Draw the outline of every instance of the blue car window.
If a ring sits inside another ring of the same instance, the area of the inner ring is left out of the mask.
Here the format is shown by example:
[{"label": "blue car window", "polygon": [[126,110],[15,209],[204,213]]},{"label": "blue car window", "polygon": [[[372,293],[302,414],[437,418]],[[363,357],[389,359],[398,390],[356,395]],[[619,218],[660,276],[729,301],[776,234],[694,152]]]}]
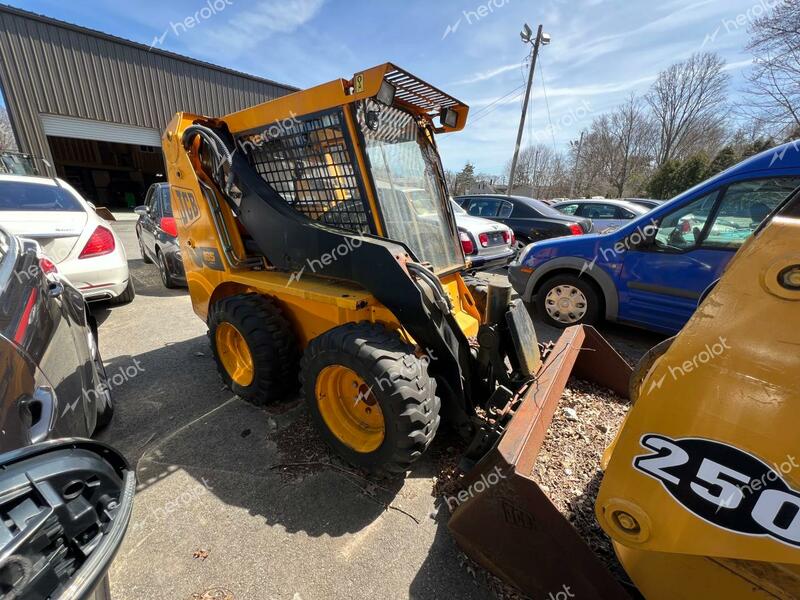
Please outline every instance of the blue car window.
[{"label": "blue car window", "polygon": [[720,191],[716,190],[703,196],[665,216],[660,223],[654,240],[657,248],[677,250],[685,250],[696,246]]},{"label": "blue car window", "polygon": [[722,200],[717,214],[703,243],[704,247],[735,249],[739,248],[769,214],[779,206],[800,184],[800,177],[786,177],[754,180],[736,183],[728,187]]}]

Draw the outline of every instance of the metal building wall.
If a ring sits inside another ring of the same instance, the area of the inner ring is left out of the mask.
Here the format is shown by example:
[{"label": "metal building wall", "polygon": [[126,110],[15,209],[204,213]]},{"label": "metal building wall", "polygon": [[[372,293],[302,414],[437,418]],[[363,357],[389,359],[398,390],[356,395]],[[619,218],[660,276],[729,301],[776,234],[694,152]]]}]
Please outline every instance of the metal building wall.
[{"label": "metal building wall", "polygon": [[10,117],[21,150],[52,161],[39,114],[46,113],[119,123],[162,130],[178,110],[211,115],[223,115],[295,91],[292,87],[249,76],[97,32],[10,7],[0,5],[0,79]]}]

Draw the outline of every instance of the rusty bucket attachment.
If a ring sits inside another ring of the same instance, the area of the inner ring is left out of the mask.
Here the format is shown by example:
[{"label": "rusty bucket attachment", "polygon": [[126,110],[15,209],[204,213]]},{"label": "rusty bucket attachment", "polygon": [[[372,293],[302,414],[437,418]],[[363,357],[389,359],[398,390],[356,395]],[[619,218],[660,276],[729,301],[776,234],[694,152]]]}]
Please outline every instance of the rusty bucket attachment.
[{"label": "rusty bucket attachment", "polygon": [[570,593],[579,598],[625,598],[629,597],[532,478],[531,473],[568,379],[572,375],[608,388],[627,399],[631,367],[593,327],[575,326],[565,330],[548,355],[530,386],[521,392],[522,399],[501,438],[465,477],[458,505],[451,517],[449,527],[459,546],[470,558],[533,598],[555,596],[568,586]]}]

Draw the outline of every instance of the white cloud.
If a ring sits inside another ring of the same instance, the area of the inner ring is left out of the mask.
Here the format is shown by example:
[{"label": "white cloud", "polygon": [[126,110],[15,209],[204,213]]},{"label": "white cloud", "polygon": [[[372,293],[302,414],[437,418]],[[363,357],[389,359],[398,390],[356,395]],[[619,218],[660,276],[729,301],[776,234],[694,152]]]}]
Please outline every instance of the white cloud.
[{"label": "white cloud", "polygon": [[451,84],[452,85],[470,84],[488,80],[507,72],[516,70],[522,68],[522,63],[516,63],[502,66],[488,71],[476,73],[462,80],[457,81]]},{"label": "white cloud", "polygon": [[228,54],[236,55],[259,46],[275,34],[292,34],[316,16],[324,4],[324,0],[261,0],[261,1],[236,14],[224,24],[218,27],[209,28],[209,34],[217,43],[223,45],[219,49]]}]

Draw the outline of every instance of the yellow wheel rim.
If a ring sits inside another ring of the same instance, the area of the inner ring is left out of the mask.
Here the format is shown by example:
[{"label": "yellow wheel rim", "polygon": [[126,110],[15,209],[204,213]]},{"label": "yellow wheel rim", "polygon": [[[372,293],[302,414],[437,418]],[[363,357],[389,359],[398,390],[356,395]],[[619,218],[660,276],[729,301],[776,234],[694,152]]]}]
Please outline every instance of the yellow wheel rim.
[{"label": "yellow wheel rim", "polygon": [[235,384],[245,387],[249,386],[254,378],[254,370],[252,354],[243,335],[235,326],[227,322],[223,322],[217,326],[215,334],[215,343],[218,355],[227,373]]},{"label": "yellow wheel rim", "polygon": [[383,442],[385,433],[385,425],[382,411],[370,388],[356,372],[349,368],[339,365],[333,365],[324,368],[318,375],[315,386],[315,393],[319,410],[329,430],[345,445],[358,452],[369,453],[380,447]]}]

